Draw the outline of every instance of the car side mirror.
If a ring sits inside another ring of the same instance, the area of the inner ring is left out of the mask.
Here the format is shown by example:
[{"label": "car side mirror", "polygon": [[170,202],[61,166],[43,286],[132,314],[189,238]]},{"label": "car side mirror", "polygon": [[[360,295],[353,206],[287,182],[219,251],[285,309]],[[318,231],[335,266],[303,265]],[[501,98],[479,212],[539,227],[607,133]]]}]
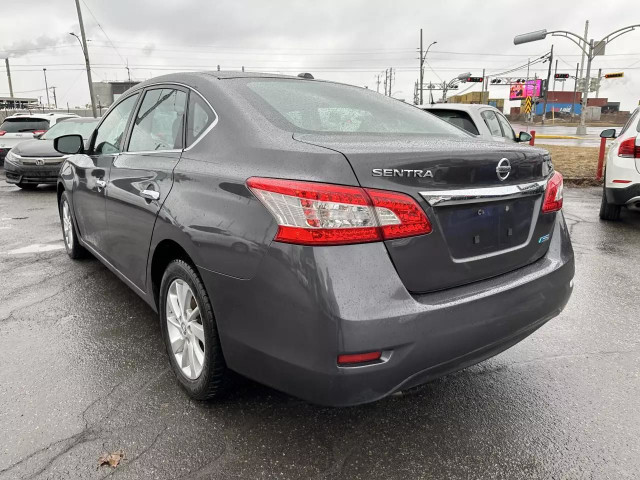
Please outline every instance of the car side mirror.
[{"label": "car side mirror", "polygon": [[518,142],[528,142],[530,141],[532,137],[529,133],[521,131],[518,136]]},{"label": "car side mirror", "polygon": [[58,137],[54,139],[54,149],[59,152],[65,154],[76,154],[84,152],[84,141],[82,135],[72,134]]},{"label": "car side mirror", "polygon": [[612,129],[606,129],[601,132],[600,135],[601,138],[616,138],[616,129]]}]

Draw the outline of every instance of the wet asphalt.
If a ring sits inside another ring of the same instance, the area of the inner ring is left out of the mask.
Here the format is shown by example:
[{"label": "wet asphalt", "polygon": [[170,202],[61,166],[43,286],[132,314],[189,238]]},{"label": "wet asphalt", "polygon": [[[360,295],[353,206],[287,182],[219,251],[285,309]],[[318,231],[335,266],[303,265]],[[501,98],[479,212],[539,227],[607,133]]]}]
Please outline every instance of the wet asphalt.
[{"label": "wet asphalt", "polygon": [[[569,478],[639,478],[640,467],[640,214],[625,212],[620,223],[603,223],[598,220],[600,189],[566,189],[565,214],[571,229],[577,261],[574,294],[565,311],[520,344],[484,363],[370,405],[341,409],[317,407],[249,381],[241,382],[229,399],[215,403],[192,402],[176,384],[168,365],[155,315],[140,299],[95,259],[73,262],[65,255],[52,187],[27,193],[7,184],[0,169],[0,479],[115,478],[337,478],[360,479],[385,478]],[[119,467],[97,466],[100,455],[120,450],[126,454]]]}]

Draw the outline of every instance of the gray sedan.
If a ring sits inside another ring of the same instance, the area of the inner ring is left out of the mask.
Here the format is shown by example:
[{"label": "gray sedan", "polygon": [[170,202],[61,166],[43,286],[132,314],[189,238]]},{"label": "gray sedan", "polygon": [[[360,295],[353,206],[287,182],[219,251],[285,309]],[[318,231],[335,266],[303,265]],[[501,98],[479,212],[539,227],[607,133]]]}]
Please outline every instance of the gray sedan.
[{"label": "gray sedan", "polygon": [[58,182],[58,203],[67,253],[73,260],[91,252],[158,313],[170,363],[178,381],[194,399],[212,399],[229,388],[232,371],[315,403],[340,406],[369,402],[489,358],[523,339],[561,311],[571,296],[574,270],[573,252],[562,210],[562,179],[545,151],[512,143],[484,142],[421,110],[362,88],[315,80],[309,73],[294,77],[238,72],[175,73],[141,83],[124,94],[103,117],[86,148],[81,136],[69,135],[54,140],[58,152],[71,155],[63,165]]}]

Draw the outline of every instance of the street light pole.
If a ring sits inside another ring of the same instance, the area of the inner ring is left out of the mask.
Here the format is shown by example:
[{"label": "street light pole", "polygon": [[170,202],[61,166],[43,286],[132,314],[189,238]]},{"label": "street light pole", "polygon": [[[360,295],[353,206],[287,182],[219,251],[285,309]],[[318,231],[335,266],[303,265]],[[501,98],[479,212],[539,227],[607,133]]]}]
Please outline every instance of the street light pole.
[{"label": "street light pole", "polygon": [[[563,30],[547,31],[546,29],[518,35],[514,38],[514,44],[516,45],[545,39],[547,35],[564,37],[572,41],[583,51],[587,58],[586,73],[583,87],[582,108],[580,115],[580,123],[576,130],[576,134],[581,135],[586,135],[586,111],[589,89],[589,82],[592,62],[594,58],[602,52],[608,43],[622,35],[630,32],[640,27],[640,24],[634,24],[614,31],[605,36],[597,43],[592,40],[588,40],[572,32]],[[596,44],[599,50],[600,51],[596,51]]]},{"label": "street light pole", "polygon": [[[81,35],[82,39],[81,44],[85,60],[87,75],[90,96],[93,116],[95,118],[97,118],[96,104],[95,102],[92,78],[91,74],[91,70],[88,51],[86,38],[80,5],[79,0],[75,0],[79,22]],[[72,33],[70,34],[78,38],[76,34]]]},{"label": "street light pole", "polygon": [[420,64],[419,81],[419,101],[422,106],[423,102],[423,90],[424,68],[424,64],[426,60],[427,55],[430,48],[438,42],[436,41],[432,42],[427,48],[423,55],[422,33],[422,29],[420,29],[420,59],[419,66]]},{"label": "street light pole", "polygon": [[43,68],[44,77],[46,94],[47,100],[47,108],[49,108],[50,104],[49,95],[49,91],[47,82],[46,69],[47,68]]}]

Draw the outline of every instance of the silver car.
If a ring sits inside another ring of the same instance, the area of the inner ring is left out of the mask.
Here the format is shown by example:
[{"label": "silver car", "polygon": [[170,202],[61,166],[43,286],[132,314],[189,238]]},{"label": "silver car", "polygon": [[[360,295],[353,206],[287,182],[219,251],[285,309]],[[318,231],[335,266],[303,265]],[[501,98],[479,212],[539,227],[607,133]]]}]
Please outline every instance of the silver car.
[{"label": "silver car", "polygon": [[508,120],[498,109],[492,106],[481,104],[443,104],[426,105],[419,107],[424,110],[435,115],[460,128],[470,133],[483,139],[504,142],[528,142],[532,137],[527,132],[520,132],[517,136]]}]

